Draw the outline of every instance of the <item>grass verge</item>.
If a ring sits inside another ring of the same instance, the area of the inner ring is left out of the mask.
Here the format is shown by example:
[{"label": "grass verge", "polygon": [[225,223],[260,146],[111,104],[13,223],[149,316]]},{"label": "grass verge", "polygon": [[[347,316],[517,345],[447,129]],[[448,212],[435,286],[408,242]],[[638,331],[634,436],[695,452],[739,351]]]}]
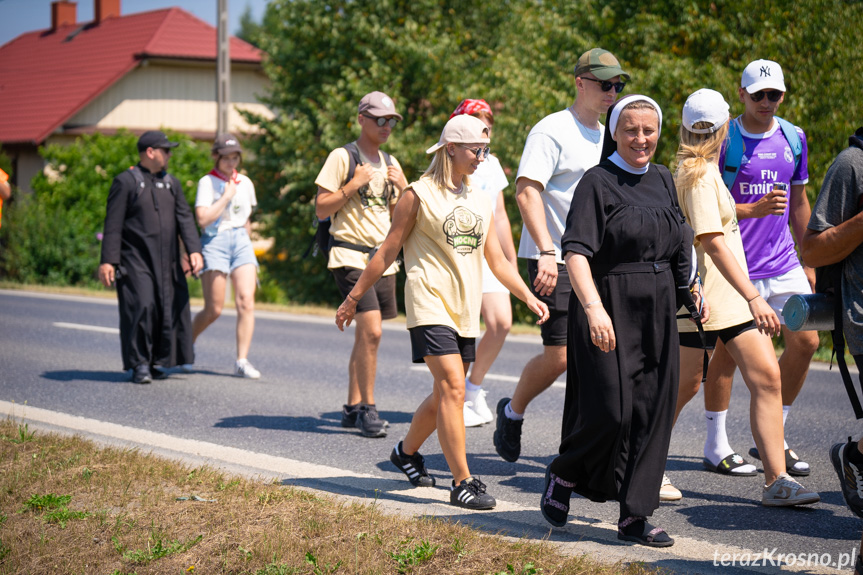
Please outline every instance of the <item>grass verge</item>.
[{"label": "grass verge", "polygon": [[514,542],[479,532],[460,524],[428,517],[413,519],[383,514],[376,506],[343,501],[314,492],[228,475],[212,468],[186,466],[132,449],[103,448],[78,437],[34,432],[10,419],[0,422],[0,573],[45,573],[156,574],[229,573],[262,575],[360,573],[560,574],[638,574],[655,572],[642,564],[604,565],[585,557],[565,557],[551,544],[540,542]]}]

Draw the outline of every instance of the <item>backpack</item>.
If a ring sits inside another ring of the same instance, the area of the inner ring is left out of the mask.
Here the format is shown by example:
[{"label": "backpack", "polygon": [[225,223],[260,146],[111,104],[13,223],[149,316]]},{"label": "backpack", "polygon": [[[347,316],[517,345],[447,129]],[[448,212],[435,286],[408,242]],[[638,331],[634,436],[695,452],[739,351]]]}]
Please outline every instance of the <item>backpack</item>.
[{"label": "backpack", "polygon": [[[321,253],[328,259],[329,249],[334,246],[347,248],[369,254],[375,248],[335,240],[330,233],[331,223],[331,216],[323,220],[315,218],[313,224],[315,231],[312,241],[304,253],[303,258]],[[342,185],[346,184],[353,178],[357,165],[362,165],[357,144],[352,142],[344,146],[349,155],[349,167],[347,176]],[[385,195],[388,204],[394,192],[394,185],[387,179]],[[386,152],[381,150],[387,166],[392,166],[391,156]],[[356,193],[362,193],[369,186],[364,186]]]},{"label": "backpack", "polygon": [[[719,165],[723,180],[727,188],[731,189],[738,174],[742,158],[745,152],[743,138],[737,121],[731,121],[729,127],[728,142],[723,165]],[[802,157],[802,142],[796,128],[789,122],[777,116],[775,118],[778,122],[783,133],[790,146],[795,158],[795,171],[799,165]]]},{"label": "backpack", "polygon": [[[857,419],[863,419],[863,409],[854,387],[845,359],[845,342],[843,325],[842,277],[843,277],[845,259],[838,262],[824,266],[815,268],[816,279],[815,292],[821,294],[825,294],[832,297],[833,303],[834,325],[831,333],[833,345],[833,355],[836,359],[848,396]],[[863,128],[860,128],[849,140],[849,145],[863,149]],[[863,195],[858,200],[857,211],[860,212],[863,208]],[[863,379],[861,379],[861,390],[863,390]]]}]

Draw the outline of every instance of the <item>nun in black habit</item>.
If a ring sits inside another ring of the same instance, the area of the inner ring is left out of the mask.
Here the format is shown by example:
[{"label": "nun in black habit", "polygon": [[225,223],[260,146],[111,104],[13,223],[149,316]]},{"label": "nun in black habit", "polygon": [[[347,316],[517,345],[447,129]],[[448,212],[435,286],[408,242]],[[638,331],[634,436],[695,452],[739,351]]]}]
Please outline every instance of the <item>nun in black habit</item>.
[{"label": "nun in black habit", "polygon": [[651,164],[661,126],[661,109],[651,98],[633,94],[620,100],[608,110],[601,162],[585,174],[575,191],[562,240],[562,250],[573,286],[570,300],[567,354],[567,386],[559,456],[549,465],[541,503],[542,513],[556,527],[567,522],[570,495],[573,491],[596,502],[615,500],[621,505],[618,538],[652,546],[671,546],[674,541],[661,529],[646,522],[659,505],[659,494],[672,428],[678,384],[679,348],[676,313],[684,295],[690,305],[692,232],[680,212],[673,180],[666,166]]},{"label": "nun in black habit", "polygon": [[179,181],[165,171],[175,142],[170,142],[162,132],[144,132],[138,142],[140,163],[115,177],[109,192],[104,229],[99,277],[104,285],[109,286],[116,280],[120,318],[120,336],[124,369],[134,369],[132,380],[137,383],[149,383],[152,377],[160,377],[166,368],[194,362],[189,294],[179,248],[180,237],[190,257],[191,271],[196,274],[202,269],[201,245],[192,214]]}]

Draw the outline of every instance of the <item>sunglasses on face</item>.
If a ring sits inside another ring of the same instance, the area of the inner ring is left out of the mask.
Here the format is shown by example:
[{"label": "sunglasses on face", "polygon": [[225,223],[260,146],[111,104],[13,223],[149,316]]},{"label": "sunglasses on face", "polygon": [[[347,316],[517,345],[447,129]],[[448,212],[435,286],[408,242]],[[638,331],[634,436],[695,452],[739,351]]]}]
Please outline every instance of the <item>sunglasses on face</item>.
[{"label": "sunglasses on face", "polygon": [[394,117],[393,118],[377,117],[363,115],[367,118],[374,121],[378,127],[383,127],[388,124],[390,128],[394,128],[398,124],[398,119]]},{"label": "sunglasses on face", "polygon": [[770,91],[761,90],[754,93],[749,94],[749,96],[753,102],[759,102],[766,96],[770,102],[778,102],[782,96],[783,92],[774,90]]},{"label": "sunglasses on face", "polygon": [[488,156],[490,152],[490,148],[488,146],[484,147],[471,148],[465,145],[459,144],[462,147],[470,151],[475,155],[477,160],[482,160]]},{"label": "sunglasses on face", "polygon": [[601,80],[582,76],[581,79],[599,83],[600,87],[603,92],[607,92],[614,88],[617,93],[621,93],[624,89],[626,84],[625,82],[613,82],[606,80]]}]

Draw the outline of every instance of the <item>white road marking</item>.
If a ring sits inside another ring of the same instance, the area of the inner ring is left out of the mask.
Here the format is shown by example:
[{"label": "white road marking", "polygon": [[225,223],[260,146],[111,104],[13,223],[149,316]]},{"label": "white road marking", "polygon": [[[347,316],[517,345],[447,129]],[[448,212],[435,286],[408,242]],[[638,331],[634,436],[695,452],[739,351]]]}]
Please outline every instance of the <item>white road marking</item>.
[{"label": "white road marking", "polygon": [[60,322],[54,322],[52,326],[62,328],[97,332],[113,334],[119,334],[119,329],[115,328],[91,325]]},{"label": "white road marking", "polygon": [[[505,382],[516,383],[519,381],[519,377],[487,373],[484,380],[502,381]],[[410,366],[410,370],[428,372],[428,368],[421,365]],[[566,385],[565,381],[555,381],[552,385],[552,387],[565,389]]]}]

